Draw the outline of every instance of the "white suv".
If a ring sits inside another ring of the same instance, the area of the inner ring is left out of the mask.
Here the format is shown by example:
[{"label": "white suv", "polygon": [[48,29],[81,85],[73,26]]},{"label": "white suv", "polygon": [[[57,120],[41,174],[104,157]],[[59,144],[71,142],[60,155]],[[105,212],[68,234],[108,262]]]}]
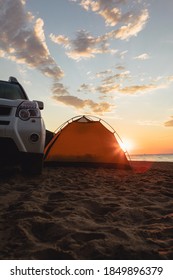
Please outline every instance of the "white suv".
[{"label": "white suv", "polygon": [[15,77],[10,77],[8,82],[6,81],[0,81],[0,164],[20,163],[24,173],[40,174],[42,172],[45,141],[46,132],[44,123],[40,112],[43,108],[44,104],[40,101],[30,101],[28,97],[23,88]]}]

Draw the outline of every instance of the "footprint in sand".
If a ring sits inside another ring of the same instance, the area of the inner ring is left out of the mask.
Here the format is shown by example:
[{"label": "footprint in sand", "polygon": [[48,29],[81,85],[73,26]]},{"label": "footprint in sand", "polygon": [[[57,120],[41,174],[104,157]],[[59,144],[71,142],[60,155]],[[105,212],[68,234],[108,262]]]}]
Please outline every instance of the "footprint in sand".
[{"label": "footprint in sand", "polygon": [[92,232],[87,232],[89,233],[83,232],[77,232],[71,235],[71,237],[77,241],[82,242],[80,241],[85,242],[97,239],[105,239],[106,237],[106,235],[102,233]]},{"label": "footprint in sand", "polygon": [[46,248],[48,249],[44,249],[33,253],[33,257],[34,255],[35,259],[44,260],[74,260],[74,258],[71,252],[63,252],[63,251],[50,248]]}]

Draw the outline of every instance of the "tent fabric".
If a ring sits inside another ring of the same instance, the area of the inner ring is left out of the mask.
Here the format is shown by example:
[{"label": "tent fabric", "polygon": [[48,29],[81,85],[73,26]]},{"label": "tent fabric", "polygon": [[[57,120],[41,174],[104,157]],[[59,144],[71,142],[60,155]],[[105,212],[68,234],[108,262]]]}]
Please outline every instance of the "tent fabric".
[{"label": "tent fabric", "polygon": [[57,132],[53,138],[47,146],[45,150],[45,162],[73,164],[77,164],[100,165],[115,166],[120,165],[128,167],[129,163],[124,152],[121,148],[113,133],[109,130],[99,121],[92,120],[87,118],[84,116],[67,124],[64,128]]}]

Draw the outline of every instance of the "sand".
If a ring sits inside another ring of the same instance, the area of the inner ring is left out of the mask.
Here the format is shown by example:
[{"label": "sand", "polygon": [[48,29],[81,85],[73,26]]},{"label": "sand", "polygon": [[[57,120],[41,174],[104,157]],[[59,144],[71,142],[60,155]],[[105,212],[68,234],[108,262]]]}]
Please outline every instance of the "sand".
[{"label": "sand", "polygon": [[19,260],[26,259],[48,259],[76,260],[125,259],[173,259],[173,163],[163,163],[133,162],[134,171],[129,171],[106,169],[63,167],[45,167],[42,175],[37,177],[24,177],[18,168],[2,170],[0,176],[0,260],[15,259]]}]

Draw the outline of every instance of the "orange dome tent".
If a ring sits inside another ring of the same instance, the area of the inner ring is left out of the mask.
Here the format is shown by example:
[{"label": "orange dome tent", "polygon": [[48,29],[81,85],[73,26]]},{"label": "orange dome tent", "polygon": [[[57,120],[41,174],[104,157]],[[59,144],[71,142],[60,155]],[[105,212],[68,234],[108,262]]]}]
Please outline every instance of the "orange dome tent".
[{"label": "orange dome tent", "polygon": [[[121,148],[115,136],[116,131],[111,132],[105,125],[103,125],[103,120],[96,118],[94,120],[87,116],[78,116],[68,121],[60,127],[54,136],[45,149],[45,162],[50,163],[68,165],[80,165],[94,166],[117,167],[130,168],[129,162],[124,152]],[[118,133],[116,135],[118,138]]]}]

